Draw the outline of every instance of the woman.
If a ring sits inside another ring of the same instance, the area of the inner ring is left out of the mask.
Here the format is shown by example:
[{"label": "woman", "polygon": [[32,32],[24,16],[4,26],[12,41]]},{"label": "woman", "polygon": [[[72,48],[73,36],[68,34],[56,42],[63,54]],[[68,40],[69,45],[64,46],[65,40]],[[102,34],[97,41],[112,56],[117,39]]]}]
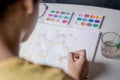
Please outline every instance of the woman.
[{"label": "woman", "polygon": [[88,63],[86,59],[86,57],[85,50],[82,50],[74,52],[70,54],[69,53],[68,66],[68,75],[63,72],[63,71],[56,68],[54,68],[46,66],[34,64],[27,61],[18,57],[19,48],[20,42],[23,42],[27,40],[33,30],[36,23],[37,18],[38,14],[38,7],[39,1],[37,0],[0,0],[0,80],[82,80],[86,75],[86,71],[88,67]]}]

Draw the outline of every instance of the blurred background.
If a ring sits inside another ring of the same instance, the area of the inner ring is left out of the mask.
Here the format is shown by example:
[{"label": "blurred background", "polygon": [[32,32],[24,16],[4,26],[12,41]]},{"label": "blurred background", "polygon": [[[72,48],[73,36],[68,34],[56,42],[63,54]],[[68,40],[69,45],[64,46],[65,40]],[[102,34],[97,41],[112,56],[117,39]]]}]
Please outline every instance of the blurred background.
[{"label": "blurred background", "polygon": [[47,3],[61,3],[70,4],[74,4],[87,5],[93,6],[104,7],[109,8],[116,9],[120,10],[120,0],[43,0]]}]

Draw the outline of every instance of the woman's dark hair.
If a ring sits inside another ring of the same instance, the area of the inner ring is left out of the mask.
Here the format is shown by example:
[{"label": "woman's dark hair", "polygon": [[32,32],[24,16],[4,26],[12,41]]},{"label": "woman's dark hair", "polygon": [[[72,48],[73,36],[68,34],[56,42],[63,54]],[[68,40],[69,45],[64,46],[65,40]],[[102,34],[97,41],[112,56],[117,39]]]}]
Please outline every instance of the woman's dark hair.
[{"label": "woman's dark hair", "polygon": [[0,14],[4,12],[2,11],[5,11],[8,6],[13,3],[17,1],[18,0],[0,0]]},{"label": "woman's dark hair", "polygon": [[[0,15],[3,14],[7,7],[12,4],[16,2],[17,1],[19,0],[0,0]],[[39,0],[33,0],[35,2]]]}]

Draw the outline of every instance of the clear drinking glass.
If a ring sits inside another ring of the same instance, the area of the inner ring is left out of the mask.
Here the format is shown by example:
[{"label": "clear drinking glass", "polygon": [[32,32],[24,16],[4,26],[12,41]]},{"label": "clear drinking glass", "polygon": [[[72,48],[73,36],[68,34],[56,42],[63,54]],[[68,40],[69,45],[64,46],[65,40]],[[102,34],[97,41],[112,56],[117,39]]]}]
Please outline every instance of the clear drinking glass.
[{"label": "clear drinking glass", "polygon": [[113,58],[117,57],[120,53],[120,35],[114,32],[107,32],[103,34],[101,38],[102,42],[101,51],[103,56],[107,57],[108,58]]}]

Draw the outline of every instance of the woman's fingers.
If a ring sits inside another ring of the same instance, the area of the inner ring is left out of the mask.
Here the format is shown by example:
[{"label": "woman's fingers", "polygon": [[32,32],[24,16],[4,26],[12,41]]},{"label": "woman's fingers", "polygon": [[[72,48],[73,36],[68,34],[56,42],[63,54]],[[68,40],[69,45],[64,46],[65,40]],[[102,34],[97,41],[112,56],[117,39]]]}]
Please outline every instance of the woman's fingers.
[{"label": "woman's fingers", "polygon": [[82,71],[83,69],[82,74],[82,79],[87,78],[88,74],[88,66],[89,66],[86,56],[86,51],[85,50],[81,50],[80,53],[79,57],[79,61],[77,62],[81,63]]},{"label": "woman's fingers", "polygon": [[89,66],[89,62],[87,61],[85,66],[84,77],[86,80],[88,78]]},{"label": "woman's fingers", "polygon": [[73,77],[75,79],[82,79],[87,75],[88,69],[87,71],[88,68],[86,56],[86,51],[84,50],[78,50],[80,51],[73,52],[68,54],[68,69],[69,75]]},{"label": "woman's fingers", "polygon": [[85,63],[83,62],[87,61],[86,56],[86,51],[85,50],[81,50],[79,56],[79,61]]},{"label": "woman's fingers", "polygon": [[83,62],[86,60],[86,51],[84,50],[80,50],[78,51],[77,51],[69,53],[68,58],[70,62],[74,62],[78,61]]},{"label": "woman's fingers", "polygon": [[68,55],[68,59],[69,63],[74,62],[73,53],[69,53]]}]

